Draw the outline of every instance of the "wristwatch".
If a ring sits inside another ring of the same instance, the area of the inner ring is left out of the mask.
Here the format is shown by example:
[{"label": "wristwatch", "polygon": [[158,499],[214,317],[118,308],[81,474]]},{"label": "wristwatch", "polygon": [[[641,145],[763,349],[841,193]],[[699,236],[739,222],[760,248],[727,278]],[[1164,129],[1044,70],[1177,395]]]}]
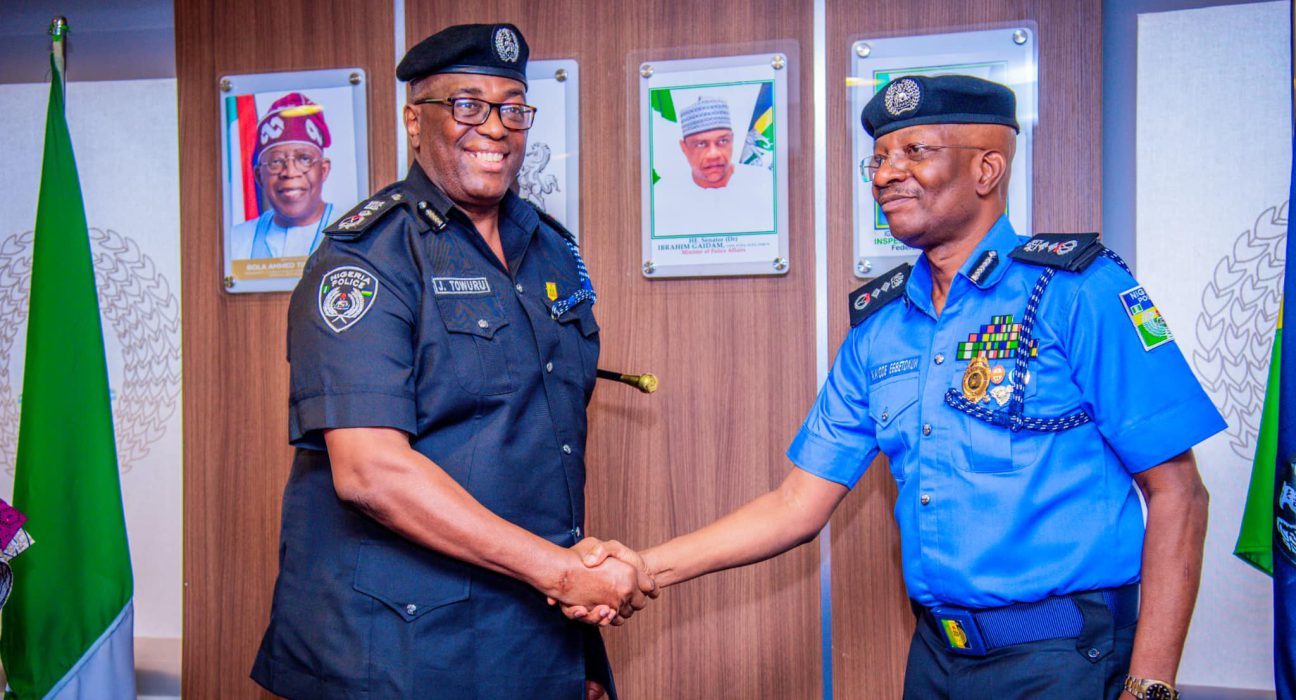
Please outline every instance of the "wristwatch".
[{"label": "wristwatch", "polygon": [[1124,690],[1138,700],[1179,700],[1181,694],[1172,686],[1159,680],[1138,678],[1128,674],[1124,681]]}]

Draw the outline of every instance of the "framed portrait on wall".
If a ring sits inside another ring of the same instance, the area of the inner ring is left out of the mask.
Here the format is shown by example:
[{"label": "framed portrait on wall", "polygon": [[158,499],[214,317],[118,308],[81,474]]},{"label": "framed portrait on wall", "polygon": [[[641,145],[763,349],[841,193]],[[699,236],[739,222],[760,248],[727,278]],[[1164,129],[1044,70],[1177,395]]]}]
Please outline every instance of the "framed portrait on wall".
[{"label": "framed portrait on wall", "polygon": [[788,60],[783,53],[645,62],[639,66],[640,88],[641,210],[643,273],[648,278],[673,277],[785,274],[788,270],[787,251],[787,86]]},{"label": "framed portrait on wall", "polygon": [[307,258],[322,242],[324,228],[369,194],[365,78],[363,69],[347,68],[298,72],[222,76],[220,83],[224,256],[223,287],[230,293],[291,291],[297,283]]},{"label": "framed portrait on wall", "polygon": [[860,115],[867,102],[890,81],[908,75],[969,75],[1004,84],[1013,89],[1017,99],[1017,117],[1020,127],[1009,186],[1007,213],[1016,232],[1026,235],[1032,234],[1032,155],[1033,131],[1038,119],[1038,41],[1033,22],[1018,26],[989,30],[858,40],[850,44],[852,71],[847,80],[849,114],[848,120],[853,138],[853,179],[855,276],[863,278],[873,277],[897,265],[914,260],[919,253],[891,236],[885,217],[874,199],[871,184],[864,172],[865,161],[873,155],[873,139],[861,128]]},{"label": "framed portrait on wall", "polygon": [[527,67],[527,102],[537,108],[535,123],[528,132],[527,147],[522,168],[518,175],[518,194],[556,219],[579,239],[579,231],[580,80],[579,67],[574,59],[530,61]]}]

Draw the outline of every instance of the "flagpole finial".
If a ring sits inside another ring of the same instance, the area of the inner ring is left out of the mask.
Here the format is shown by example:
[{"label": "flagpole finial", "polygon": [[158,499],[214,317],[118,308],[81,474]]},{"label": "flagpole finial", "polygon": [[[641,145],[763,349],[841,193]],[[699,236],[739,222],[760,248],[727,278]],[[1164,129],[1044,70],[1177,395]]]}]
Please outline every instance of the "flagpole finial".
[{"label": "flagpole finial", "polygon": [[68,25],[66,17],[62,16],[55,16],[51,21],[48,32],[54,42],[61,41],[65,38],[68,31]]},{"label": "flagpole finial", "polygon": [[60,76],[60,80],[66,80],[62,77],[65,73],[66,40],[69,29],[66,17],[60,15],[52,18],[48,32],[52,41],[51,51],[54,62]]}]

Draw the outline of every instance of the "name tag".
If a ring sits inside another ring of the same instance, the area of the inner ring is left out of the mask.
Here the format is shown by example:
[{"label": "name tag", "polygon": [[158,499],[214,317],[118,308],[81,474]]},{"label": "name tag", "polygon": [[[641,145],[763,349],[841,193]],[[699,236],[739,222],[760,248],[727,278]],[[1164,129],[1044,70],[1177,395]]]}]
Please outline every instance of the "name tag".
[{"label": "name tag", "polygon": [[435,295],[477,295],[491,293],[491,288],[487,279],[483,277],[471,278],[443,278],[437,277],[432,280]]},{"label": "name tag", "polygon": [[917,371],[919,366],[919,357],[915,356],[882,364],[872,367],[869,371],[869,379],[873,382],[878,382],[885,379]]}]

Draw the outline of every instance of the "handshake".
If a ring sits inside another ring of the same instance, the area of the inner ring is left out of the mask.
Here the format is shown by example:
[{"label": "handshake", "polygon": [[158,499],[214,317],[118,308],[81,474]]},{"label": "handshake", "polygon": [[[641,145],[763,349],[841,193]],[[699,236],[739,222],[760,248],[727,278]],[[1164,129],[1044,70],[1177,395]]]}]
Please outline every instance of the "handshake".
[{"label": "handshake", "polygon": [[614,540],[604,541],[588,536],[570,549],[580,563],[566,567],[557,587],[547,598],[549,605],[559,605],[564,615],[570,619],[601,626],[622,624],[637,611],[645,607],[649,599],[657,598],[660,591],[644,557],[637,552]]}]

